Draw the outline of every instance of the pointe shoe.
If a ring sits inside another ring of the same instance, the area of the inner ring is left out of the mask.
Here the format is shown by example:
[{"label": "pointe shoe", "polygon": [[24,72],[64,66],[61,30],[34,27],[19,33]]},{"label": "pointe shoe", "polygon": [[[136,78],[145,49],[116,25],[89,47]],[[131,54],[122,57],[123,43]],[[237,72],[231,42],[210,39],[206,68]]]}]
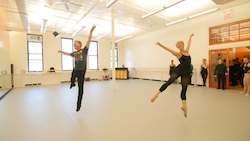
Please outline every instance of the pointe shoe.
[{"label": "pointe shoe", "polygon": [[154,102],[155,100],[158,96],[153,96],[155,97],[151,98],[151,102]]},{"label": "pointe shoe", "polygon": [[250,94],[245,94],[245,96],[249,96]]},{"label": "pointe shoe", "polygon": [[183,109],[184,115],[186,118],[187,116],[187,108],[181,107],[182,111]]}]

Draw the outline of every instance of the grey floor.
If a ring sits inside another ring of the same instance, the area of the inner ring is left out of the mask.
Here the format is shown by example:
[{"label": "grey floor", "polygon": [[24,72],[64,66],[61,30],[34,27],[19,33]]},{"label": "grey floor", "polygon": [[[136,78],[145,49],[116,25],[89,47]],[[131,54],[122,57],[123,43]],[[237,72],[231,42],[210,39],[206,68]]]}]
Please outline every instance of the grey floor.
[{"label": "grey floor", "polygon": [[117,80],[116,86],[116,90],[112,90],[112,81],[90,81],[85,83],[85,91],[81,110],[77,114],[76,110],[77,88],[69,89],[69,84],[21,88],[15,88],[6,96],[0,102],[0,141],[183,141],[250,141],[250,98],[240,94],[239,91],[226,90],[224,91],[211,88],[189,87],[187,93],[188,117],[185,118],[181,109],[181,103],[180,96],[181,85],[172,85],[158,97],[154,103],[149,102],[151,98],[157,91],[164,82],[141,80]]},{"label": "grey floor", "polygon": [[0,97],[2,97],[5,93],[9,91],[11,89],[0,89]]}]

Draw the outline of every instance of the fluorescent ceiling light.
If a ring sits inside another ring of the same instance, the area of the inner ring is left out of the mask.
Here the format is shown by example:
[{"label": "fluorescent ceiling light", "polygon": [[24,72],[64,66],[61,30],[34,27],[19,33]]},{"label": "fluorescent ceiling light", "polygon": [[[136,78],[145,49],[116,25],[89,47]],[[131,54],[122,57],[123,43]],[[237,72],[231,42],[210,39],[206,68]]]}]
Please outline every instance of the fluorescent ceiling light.
[{"label": "fluorescent ceiling light", "polygon": [[188,17],[191,18],[192,18],[205,14],[218,10],[220,9],[218,8],[214,8],[216,9],[212,9],[201,13]]},{"label": "fluorescent ceiling light", "polygon": [[84,14],[82,18],[78,21],[77,22],[66,34],[70,34],[68,33],[71,32],[76,25],[81,22],[81,19],[82,21],[84,17],[85,18],[97,5],[103,0],[98,0],[88,11]]},{"label": "fluorescent ceiling light", "polygon": [[77,30],[73,35],[72,33],[72,37],[73,37],[79,33],[79,32],[85,28],[85,26],[83,26]]},{"label": "fluorescent ceiling light", "polygon": [[42,23],[41,32],[41,33],[45,33],[47,24],[47,21],[49,20],[43,19]]},{"label": "fluorescent ceiling light", "polygon": [[180,22],[188,19],[189,18],[184,18],[170,23],[165,24],[168,26],[168,25],[172,25],[172,24]]},{"label": "fluorescent ceiling light", "polygon": [[143,19],[157,13],[165,9],[163,6],[162,8],[161,8],[150,13],[143,16],[142,17]]},{"label": "fluorescent ceiling light", "polygon": [[143,16],[142,17],[143,19],[150,16],[155,14],[161,11],[171,7],[185,0],[178,0],[176,1],[171,3],[161,8],[150,13]]},{"label": "fluorescent ceiling light", "polygon": [[164,8],[168,8],[173,6],[179,3],[185,1],[183,0],[178,0],[176,1],[171,3],[165,6],[164,7]]},{"label": "fluorescent ceiling light", "polygon": [[106,8],[109,8],[119,0],[111,0],[107,5],[106,3]]},{"label": "fluorescent ceiling light", "polygon": [[108,33],[96,38],[98,40],[104,37],[110,35],[108,34],[112,34],[110,33],[112,32]]},{"label": "fluorescent ceiling light", "polygon": [[116,40],[116,42],[117,42],[130,38],[134,36],[135,35],[131,35],[127,37],[125,37],[121,39]]}]

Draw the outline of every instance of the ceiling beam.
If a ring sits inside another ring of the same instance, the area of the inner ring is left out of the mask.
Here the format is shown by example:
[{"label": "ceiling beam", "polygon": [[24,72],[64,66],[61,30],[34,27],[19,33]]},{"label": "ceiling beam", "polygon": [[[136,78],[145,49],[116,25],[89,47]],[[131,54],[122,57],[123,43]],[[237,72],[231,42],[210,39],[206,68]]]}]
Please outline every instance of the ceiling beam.
[{"label": "ceiling beam", "polygon": [[25,0],[15,0],[16,2],[17,7],[19,12],[21,13],[19,13],[23,26],[23,27],[27,33],[30,33],[30,27],[29,25],[27,12],[26,7]]},{"label": "ceiling beam", "polygon": [[85,18],[97,5],[103,0],[99,0],[88,10],[78,22],[65,34],[67,34],[72,31],[75,26],[80,22],[84,19],[82,18]]}]

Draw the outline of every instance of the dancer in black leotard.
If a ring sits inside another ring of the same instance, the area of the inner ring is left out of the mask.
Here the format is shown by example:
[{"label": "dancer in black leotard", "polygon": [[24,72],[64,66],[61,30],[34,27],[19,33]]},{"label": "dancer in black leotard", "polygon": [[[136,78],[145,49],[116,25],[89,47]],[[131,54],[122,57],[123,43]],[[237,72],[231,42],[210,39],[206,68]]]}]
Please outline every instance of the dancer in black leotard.
[{"label": "dancer in black leotard", "polygon": [[206,81],[208,72],[207,71],[208,64],[206,63],[206,59],[203,59],[202,62],[204,63],[201,64],[200,75],[202,76],[203,82],[203,87],[206,87]]},{"label": "dancer in black leotard", "polygon": [[[171,60],[171,62],[169,72],[170,78],[171,76],[174,72],[174,70],[176,66],[174,63],[174,60]],[[172,83],[177,84],[177,81],[176,80]]]},{"label": "dancer in black leotard", "polygon": [[243,58],[245,64],[244,65],[244,69],[243,67],[244,73],[244,92],[241,94],[246,94],[244,95],[249,96],[250,94],[250,63],[249,58],[245,57],[244,56],[244,60]]},{"label": "dancer in black leotard", "polygon": [[157,42],[156,44],[162,47],[173,54],[175,56],[179,59],[180,63],[175,69],[174,72],[169,80],[164,84],[162,86],[159,90],[151,100],[151,102],[154,102],[155,100],[161,92],[162,92],[176,79],[180,76],[181,76],[181,82],[182,86],[181,97],[183,105],[181,108],[183,110],[185,118],[186,116],[187,118],[187,113],[186,98],[186,94],[187,86],[189,81],[189,77],[191,72],[191,68],[190,66],[191,62],[191,58],[188,52],[190,48],[191,41],[191,37],[195,35],[193,34],[191,34],[189,38],[188,44],[186,50],[184,50],[184,43],[183,41],[179,41],[176,43],[176,47],[181,51],[179,52],[173,51],[173,50],[169,48],[162,45],[161,43]]}]

